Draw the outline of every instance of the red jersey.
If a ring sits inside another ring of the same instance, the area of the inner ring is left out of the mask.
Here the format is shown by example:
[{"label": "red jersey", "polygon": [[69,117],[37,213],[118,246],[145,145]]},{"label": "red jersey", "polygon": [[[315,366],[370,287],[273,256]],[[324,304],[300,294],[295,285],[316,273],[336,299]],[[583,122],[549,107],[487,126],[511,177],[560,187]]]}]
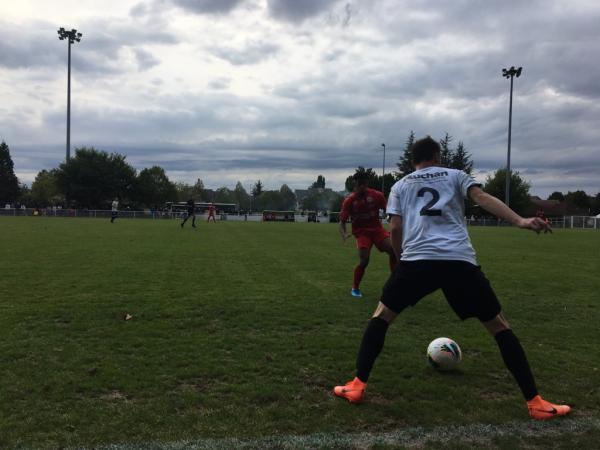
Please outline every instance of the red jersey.
[{"label": "red jersey", "polygon": [[208,209],[209,216],[210,215],[215,215],[215,213],[216,209],[214,205],[210,205]]},{"label": "red jersey", "polygon": [[354,235],[359,230],[376,229],[382,227],[379,215],[379,209],[386,209],[387,203],[385,197],[380,191],[368,188],[366,192],[361,194],[355,192],[350,195],[344,200],[341,210],[340,221],[347,222],[350,217],[352,220],[352,231]]}]

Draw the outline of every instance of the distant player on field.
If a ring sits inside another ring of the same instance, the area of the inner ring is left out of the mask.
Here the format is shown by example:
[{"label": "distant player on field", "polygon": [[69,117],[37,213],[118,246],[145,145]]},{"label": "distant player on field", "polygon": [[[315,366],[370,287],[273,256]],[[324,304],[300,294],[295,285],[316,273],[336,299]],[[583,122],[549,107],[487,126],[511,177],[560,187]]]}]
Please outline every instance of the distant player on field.
[{"label": "distant player on field", "polygon": [[211,202],[209,205],[207,221],[208,223],[212,217],[213,222],[216,222],[215,213],[216,215],[216,209],[213,203]]},{"label": "distant player on field", "polygon": [[345,385],[334,387],[334,394],[356,404],[362,400],[369,376],[375,361],[383,347],[388,326],[406,307],[415,305],[425,296],[441,288],[451,307],[462,320],[475,316],[495,339],[505,364],[516,380],[526,401],[530,416],[541,421],[569,414],[570,406],[549,403],[540,397],[524,350],[501,311],[501,307],[489,282],[477,264],[468,234],[464,214],[464,200],[469,198],[490,213],[521,228],[536,231],[551,231],[550,225],[538,217],[522,218],[499,200],[485,193],[471,177],[462,171],[440,167],[440,145],[428,136],[414,143],[412,149],[413,164],[416,171],[397,182],[390,193],[387,210],[391,218],[391,238],[394,251],[400,260],[396,268],[384,286],[380,302],[366,328],[358,353],[356,378]]},{"label": "distant player on field", "polygon": [[195,212],[195,204],[193,199],[189,199],[186,203],[187,213],[185,218],[180,225],[182,229],[187,220],[191,217],[192,217],[192,227],[196,229],[195,221],[196,217]]},{"label": "distant player on field", "polygon": [[111,223],[114,223],[114,220],[117,218],[118,214],[118,204],[119,206],[118,198],[116,198],[112,201],[111,208]]},{"label": "distant player on field", "polygon": [[368,176],[364,173],[358,172],[354,175],[355,187],[355,192],[348,196],[343,202],[340,215],[339,231],[344,243],[350,235],[346,232],[346,222],[352,218],[352,234],[355,236],[358,250],[359,264],[355,267],[351,295],[355,297],[363,297],[359,287],[365,271],[369,263],[371,249],[374,244],[380,252],[388,253],[390,269],[393,270],[397,260],[392,247],[389,234],[382,225],[379,216],[379,210],[386,208],[386,201],[384,196],[381,192],[368,187]]}]

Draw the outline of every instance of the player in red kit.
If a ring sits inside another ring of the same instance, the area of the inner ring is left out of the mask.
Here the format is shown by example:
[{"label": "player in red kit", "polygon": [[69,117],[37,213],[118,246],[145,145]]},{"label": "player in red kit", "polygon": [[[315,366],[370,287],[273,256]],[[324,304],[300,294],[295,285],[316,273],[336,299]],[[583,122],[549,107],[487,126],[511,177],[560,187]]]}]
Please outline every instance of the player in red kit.
[{"label": "player in red kit", "polygon": [[356,173],[354,177],[355,183],[355,191],[344,200],[340,216],[339,229],[343,242],[351,235],[346,232],[346,223],[348,219],[352,219],[352,235],[356,237],[359,259],[359,263],[354,270],[354,278],[351,293],[355,297],[361,297],[360,284],[366,268],[369,263],[371,249],[374,244],[380,252],[386,252],[389,256],[390,271],[394,268],[397,261],[390,240],[390,234],[383,228],[379,215],[379,211],[386,208],[387,202],[383,194],[379,191],[368,188],[368,177],[362,173]]},{"label": "player in red kit", "polygon": [[210,203],[208,210],[208,214],[207,221],[208,223],[212,217],[213,222],[217,222],[216,221],[215,215],[216,209],[213,203]]}]

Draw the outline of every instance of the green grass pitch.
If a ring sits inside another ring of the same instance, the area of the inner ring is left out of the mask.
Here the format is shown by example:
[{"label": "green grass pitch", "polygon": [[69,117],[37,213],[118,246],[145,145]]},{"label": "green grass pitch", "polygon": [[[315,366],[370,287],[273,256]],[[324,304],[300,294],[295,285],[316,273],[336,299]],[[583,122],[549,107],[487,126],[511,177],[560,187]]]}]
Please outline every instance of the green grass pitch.
[{"label": "green grass pitch", "polygon": [[[201,222],[196,230],[169,220],[110,220],[0,217],[0,448],[46,448],[69,447],[144,448],[166,443],[163,448],[253,447],[320,447],[400,448],[413,445],[435,448],[519,448],[594,447],[600,438],[600,293],[600,232],[557,229],[552,236],[505,228],[470,228],[470,234],[484,270],[494,286],[508,319],[525,348],[542,394],[552,401],[574,404],[573,416],[548,424],[531,423],[516,385],[504,367],[494,341],[475,320],[460,322],[437,292],[401,315],[388,332],[386,344],[372,374],[366,403],[356,407],[332,396],[331,387],[353,377],[355,356],[363,332],[388,273],[386,257],[374,252],[363,282],[364,300],[349,297],[353,268],[357,260],[354,241],[342,245],[335,225],[325,224]],[[427,367],[424,353],[429,342],[440,335],[456,339],[465,356],[459,372],[443,374]],[[438,430],[472,430],[444,440]],[[415,441],[392,438],[403,430],[412,430]]]}]

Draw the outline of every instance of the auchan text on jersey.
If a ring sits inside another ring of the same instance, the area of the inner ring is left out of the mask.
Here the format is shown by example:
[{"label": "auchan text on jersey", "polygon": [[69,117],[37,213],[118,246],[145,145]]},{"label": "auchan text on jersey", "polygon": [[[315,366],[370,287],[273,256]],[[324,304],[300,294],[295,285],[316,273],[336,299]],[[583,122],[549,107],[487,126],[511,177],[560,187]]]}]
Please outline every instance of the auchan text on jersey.
[{"label": "auchan text on jersey", "polygon": [[448,176],[448,172],[444,171],[442,172],[429,173],[421,174],[411,174],[407,176],[407,179],[428,179],[437,178],[445,176]]}]

